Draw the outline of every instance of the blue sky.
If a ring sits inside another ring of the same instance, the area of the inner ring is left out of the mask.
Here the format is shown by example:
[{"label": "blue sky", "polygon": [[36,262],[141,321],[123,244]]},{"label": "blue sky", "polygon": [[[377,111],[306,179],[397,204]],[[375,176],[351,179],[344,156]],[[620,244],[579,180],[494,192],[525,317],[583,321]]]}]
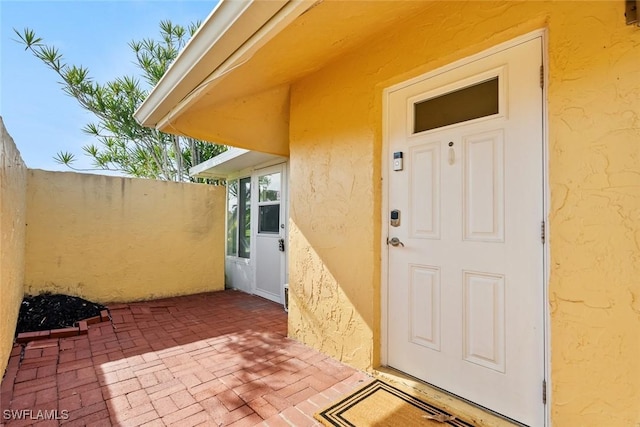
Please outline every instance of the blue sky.
[{"label": "blue sky", "polygon": [[217,0],[176,0],[46,1],[0,0],[0,115],[29,169],[69,170],[66,166],[57,164],[52,158],[58,151],[68,151],[76,154],[76,167],[89,168],[92,161],[82,153],[81,147],[97,141],[81,131],[85,124],[95,121],[90,113],[84,111],[75,101],[61,90],[58,76],[15,41],[14,28],[21,31],[28,26],[48,44],[58,47],[68,63],[87,67],[95,80],[102,83],[122,75],[140,75],[133,63],[134,56],[127,44],[131,41],[149,37],[158,38],[160,21],[168,19],[177,24],[187,25],[192,22],[205,20],[216,4]]}]

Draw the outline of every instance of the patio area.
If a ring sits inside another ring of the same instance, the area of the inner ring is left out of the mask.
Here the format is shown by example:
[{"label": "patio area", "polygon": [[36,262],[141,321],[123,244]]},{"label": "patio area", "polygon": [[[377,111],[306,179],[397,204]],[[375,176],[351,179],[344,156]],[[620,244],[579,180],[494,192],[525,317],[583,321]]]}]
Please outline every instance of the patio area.
[{"label": "patio area", "polygon": [[310,348],[287,338],[287,316],[281,306],[261,298],[235,291],[225,291],[143,302],[109,305],[112,321],[89,325],[88,335],[38,341],[14,345],[1,389],[0,403],[3,423],[12,426],[34,425],[149,426],[177,425],[182,426],[208,425],[215,426],[308,426],[319,425],[313,418],[313,414],[339,397],[365,384],[370,378],[367,374],[346,366]]}]

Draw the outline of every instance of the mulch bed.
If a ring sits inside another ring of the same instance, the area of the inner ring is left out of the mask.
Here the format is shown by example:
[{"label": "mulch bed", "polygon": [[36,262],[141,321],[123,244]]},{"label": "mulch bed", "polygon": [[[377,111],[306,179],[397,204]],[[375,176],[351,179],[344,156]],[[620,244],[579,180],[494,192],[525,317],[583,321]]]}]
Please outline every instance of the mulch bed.
[{"label": "mulch bed", "polygon": [[105,306],[77,297],[60,294],[54,294],[46,293],[36,296],[28,296],[23,299],[20,310],[15,335],[24,332],[33,332],[65,328],[74,326],[78,321],[101,315],[101,310],[106,310]]}]

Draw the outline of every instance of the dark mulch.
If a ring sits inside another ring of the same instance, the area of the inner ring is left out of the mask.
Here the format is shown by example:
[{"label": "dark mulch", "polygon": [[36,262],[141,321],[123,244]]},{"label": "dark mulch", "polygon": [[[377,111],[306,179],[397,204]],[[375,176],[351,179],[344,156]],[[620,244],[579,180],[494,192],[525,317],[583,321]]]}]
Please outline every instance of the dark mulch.
[{"label": "dark mulch", "polygon": [[100,315],[100,311],[106,309],[105,306],[77,297],[60,294],[53,294],[47,293],[36,296],[28,296],[23,299],[19,313],[18,321],[16,329],[16,335],[23,332],[30,332],[70,327],[74,326],[77,321]]}]

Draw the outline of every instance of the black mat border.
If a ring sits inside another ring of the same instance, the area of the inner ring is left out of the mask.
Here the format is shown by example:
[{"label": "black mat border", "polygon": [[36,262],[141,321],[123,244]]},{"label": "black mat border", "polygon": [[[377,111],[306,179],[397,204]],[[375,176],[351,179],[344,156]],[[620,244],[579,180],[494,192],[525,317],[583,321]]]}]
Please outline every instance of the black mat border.
[{"label": "black mat border", "polygon": [[[448,412],[394,387],[378,379],[376,379],[357,391],[348,395],[329,407],[317,414],[333,426],[338,427],[346,426],[351,427],[358,427],[343,417],[343,413],[347,411],[364,399],[370,396],[377,391],[384,391],[397,397],[403,400],[428,414],[435,415],[439,414],[452,415]],[[457,418],[442,424],[458,427],[474,427],[473,425]],[[345,406],[345,403],[353,399],[353,401]],[[338,420],[343,424],[338,424]]]}]

